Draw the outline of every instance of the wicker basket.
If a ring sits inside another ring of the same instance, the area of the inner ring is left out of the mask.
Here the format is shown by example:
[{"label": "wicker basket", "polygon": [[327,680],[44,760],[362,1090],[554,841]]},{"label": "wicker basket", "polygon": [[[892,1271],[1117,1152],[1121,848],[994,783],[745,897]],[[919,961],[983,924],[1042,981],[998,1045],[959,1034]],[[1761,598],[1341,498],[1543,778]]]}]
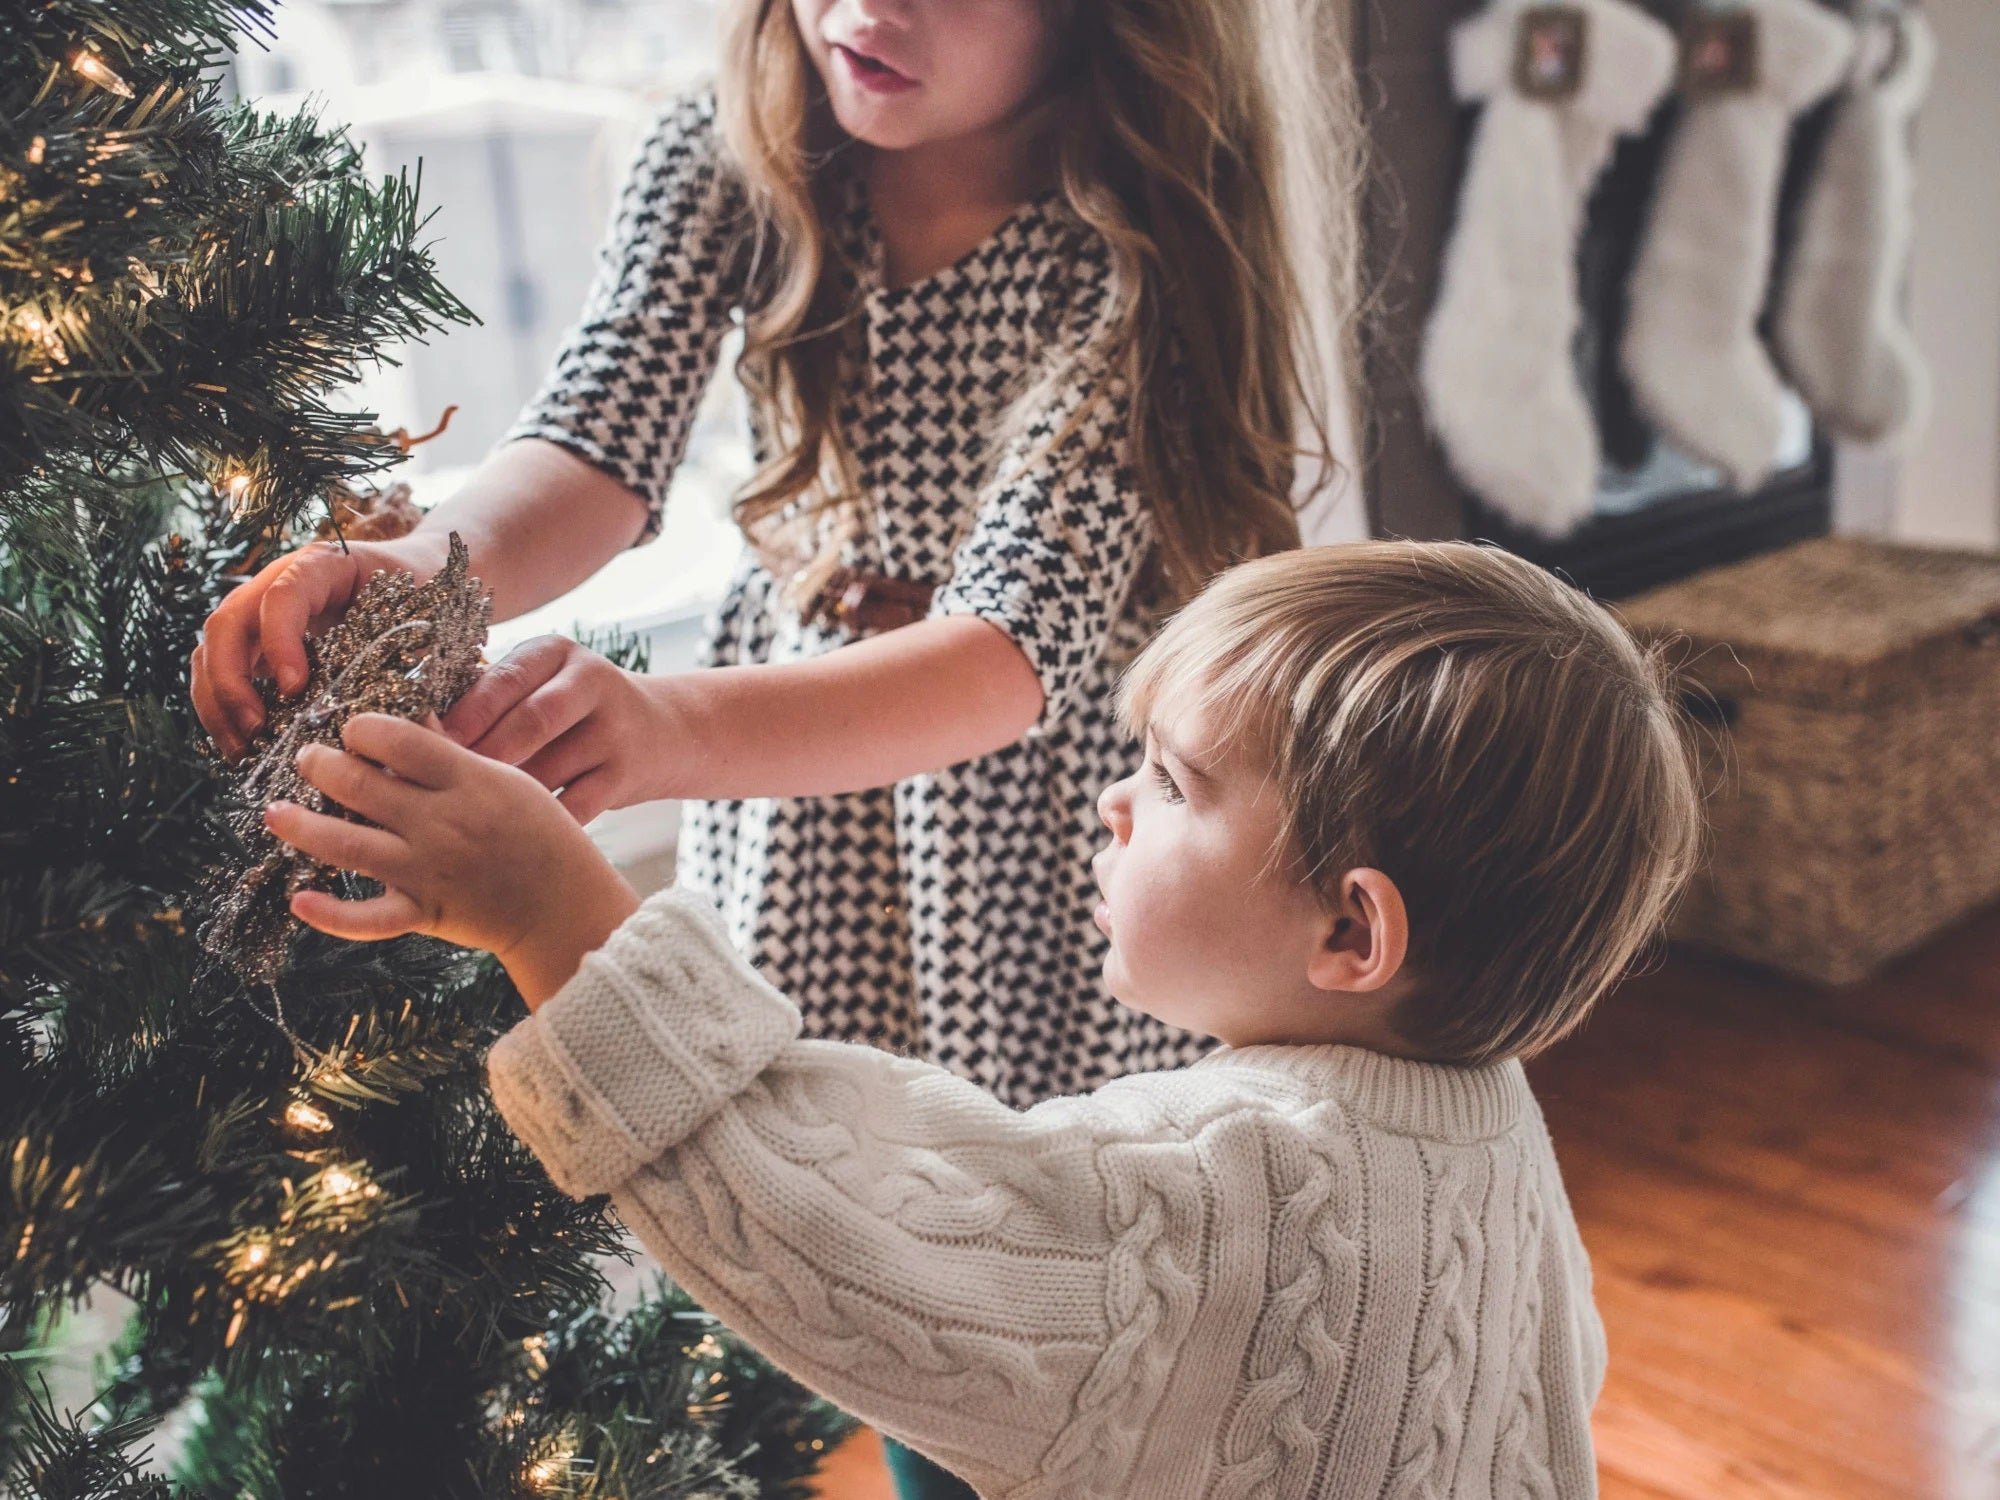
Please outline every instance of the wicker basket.
[{"label": "wicker basket", "polygon": [[1709,867],[1694,883],[1674,928],[1674,937],[1830,985],[1859,979],[2000,894],[2000,557],[1825,537],[1666,586],[1624,603],[1619,610],[1642,638],[1673,640],[1692,689],[1690,706],[1717,728],[1704,745],[1713,840]]}]

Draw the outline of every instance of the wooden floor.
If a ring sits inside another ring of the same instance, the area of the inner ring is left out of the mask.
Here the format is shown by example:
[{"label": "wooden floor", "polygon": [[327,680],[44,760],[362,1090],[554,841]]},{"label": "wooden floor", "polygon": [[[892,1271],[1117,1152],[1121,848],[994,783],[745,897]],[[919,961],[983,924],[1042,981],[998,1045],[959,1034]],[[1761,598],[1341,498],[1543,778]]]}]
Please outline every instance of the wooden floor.
[{"label": "wooden floor", "polygon": [[[1604,1500],[2000,1500],[2000,912],[1962,927],[1869,984],[1828,995],[1685,955],[1616,994],[1585,1031],[1531,1068],[1593,1260],[1612,1361],[1596,1424]],[[892,1500],[872,1435],[864,1434],[827,1469],[821,1492],[831,1500]]]}]

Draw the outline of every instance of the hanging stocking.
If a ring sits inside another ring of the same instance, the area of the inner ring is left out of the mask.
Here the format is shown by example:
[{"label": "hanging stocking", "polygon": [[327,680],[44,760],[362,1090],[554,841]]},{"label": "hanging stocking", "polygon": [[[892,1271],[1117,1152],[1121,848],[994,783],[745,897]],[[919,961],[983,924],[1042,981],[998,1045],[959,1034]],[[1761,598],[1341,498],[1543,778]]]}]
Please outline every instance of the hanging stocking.
[{"label": "hanging stocking", "polygon": [[1740,492],[1756,488],[1774,468],[1781,440],[1783,386],[1755,331],[1769,283],[1778,197],[1789,134],[1796,117],[1837,87],[1847,69],[1856,42],[1852,26],[1810,0],[1744,0],[1732,9],[1692,8],[1682,41],[1683,112],[1666,152],[1645,238],[1632,281],[1630,315],[1622,352],[1624,369],[1647,416],[1680,447],[1718,465]]},{"label": "hanging stocking", "polygon": [[1638,131],[1671,81],[1675,46],[1668,30],[1624,0],[1572,0],[1564,5],[1496,0],[1452,35],[1453,82],[1461,99],[1485,101],[1469,156],[1454,235],[1444,258],[1441,290],[1429,323],[1420,372],[1431,423],[1459,477],[1484,500],[1519,523],[1550,535],[1568,531],[1590,514],[1600,465],[1596,425],[1576,377],[1572,348],[1579,321],[1576,263],[1584,204],[1619,135]]},{"label": "hanging stocking", "polygon": [[1863,2],[1861,44],[1850,83],[1837,106],[1816,170],[1801,207],[1796,243],[1779,302],[1774,341],[1787,372],[1823,427],[1859,441],[1894,441],[1917,427],[1928,400],[1927,373],[1901,309],[1913,235],[1911,125],[1929,82],[1936,47],[1929,26],[1915,9]]}]

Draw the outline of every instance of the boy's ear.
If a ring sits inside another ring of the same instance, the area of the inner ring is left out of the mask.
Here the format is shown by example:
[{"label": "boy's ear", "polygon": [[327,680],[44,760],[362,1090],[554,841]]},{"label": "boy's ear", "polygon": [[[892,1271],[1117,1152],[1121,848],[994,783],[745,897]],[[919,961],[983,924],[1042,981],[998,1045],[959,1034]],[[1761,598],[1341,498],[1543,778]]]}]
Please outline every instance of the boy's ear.
[{"label": "boy's ear", "polygon": [[1400,892],[1390,877],[1375,869],[1357,868],[1341,875],[1336,902],[1325,914],[1321,938],[1308,965],[1307,978],[1319,990],[1370,993],[1386,987],[1400,972],[1406,959],[1408,943],[1408,917]]}]

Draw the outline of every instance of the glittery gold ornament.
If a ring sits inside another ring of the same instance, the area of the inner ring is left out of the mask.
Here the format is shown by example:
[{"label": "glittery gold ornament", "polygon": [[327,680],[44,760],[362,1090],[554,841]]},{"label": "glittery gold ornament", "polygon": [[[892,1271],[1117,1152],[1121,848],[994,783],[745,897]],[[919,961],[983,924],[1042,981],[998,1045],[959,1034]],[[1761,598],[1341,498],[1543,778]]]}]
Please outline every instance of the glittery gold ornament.
[{"label": "glittery gold ornament", "polygon": [[337,872],[277,841],[263,825],[263,810],[272,800],[287,800],[315,811],[353,817],[300,777],[294,758],[308,743],[338,745],[347,719],[358,713],[382,713],[413,720],[447,711],[483,670],[482,650],[490,619],[490,596],[469,572],[469,554],[460,536],[451,534],[447,564],[431,580],[419,584],[407,573],[377,571],[342,618],[319,638],[306,640],[308,683],[296,697],[280,700],[271,684],[262,684],[267,718],[233,774],[240,810],[233,821],[248,856],[241,866],[218,870],[211,883],[216,908],[200,937],[206,949],[248,981],[270,985],[282,970],[301,925],[289,911],[290,898],[301,889],[330,889]]}]

